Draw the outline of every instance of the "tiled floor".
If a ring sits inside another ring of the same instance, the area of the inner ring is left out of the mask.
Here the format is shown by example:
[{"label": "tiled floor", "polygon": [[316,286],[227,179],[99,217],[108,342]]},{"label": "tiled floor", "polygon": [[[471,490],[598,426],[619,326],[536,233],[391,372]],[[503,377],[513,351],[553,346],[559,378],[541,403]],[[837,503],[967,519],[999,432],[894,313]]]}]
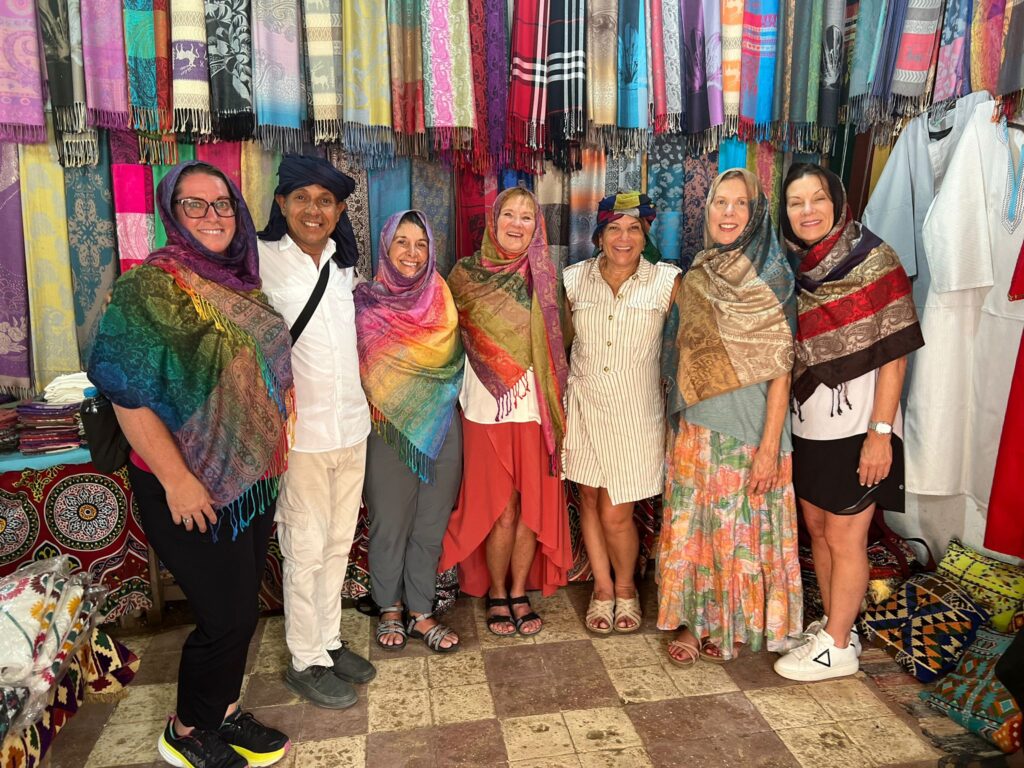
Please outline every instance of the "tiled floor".
[{"label": "tiled floor", "polygon": [[[590,591],[582,584],[533,602],[547,624],[536,638],[499,639],[486,631],[482,601],[461,599],[446,619],[462,636],[463,650],[451,656],[434,655],[414,641],[402,653],[385,652],[371,643],[372,621],[353,610],[344,610],[342,634],[359,653],[368,654],[378,667],[378,679],[361,689],[358,705],[340,712],[323,710],[298,700],[280,680],[287,662],[281,616],[262,619],[250,652],[242,705],[290,735],[295,746],[282,768],[315,768],[446,766],[536,768],[596,768],[656,766],[699,768],[738,766],[841,768],[890,765],[932,766],[949,760],[920,730],[917,719],[886,699],[868,675],[815,684],[793,684],[772,673],[773,654],[745,654],[726,666],[702,662],[687,670],[665,662],[666,635],[655,630],[650,599],[642,633],[599,638],[588,634],[581,623]],[[139,673],[121,702],[87,704],[58,738],[44,768],[101,768],[159,766],[154,741],[173,706],[178,649],[187,626],[149,635],[130,635],[121,639],[142,657]]]}]

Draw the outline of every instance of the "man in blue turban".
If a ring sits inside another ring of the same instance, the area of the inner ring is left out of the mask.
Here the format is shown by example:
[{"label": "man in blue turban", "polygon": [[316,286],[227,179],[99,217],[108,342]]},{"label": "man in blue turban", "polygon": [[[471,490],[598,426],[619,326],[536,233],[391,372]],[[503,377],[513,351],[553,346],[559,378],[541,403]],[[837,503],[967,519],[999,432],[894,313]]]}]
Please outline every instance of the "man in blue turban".
[{"label": "man in blue turban", "polygon": [[259,236],[260,270],[266,295],[291,327],[297,417],[287,470],[284,474],[275,518],[282,555],[286,642],[292,659],[284,679],[289,688],[319,706],[338,709],[353,705],[358,699],[352,683],[368,683],[377,673],[371,663],[348,650],[340,636],[341,594],[361,500],[367,439],[371,425],[368,405],[360,383],[352,289],[361,281],[355,270],[358,252],[345,201],[354,191],[355,181],[319,157],[288,155],[283,158],[269,222]]}]

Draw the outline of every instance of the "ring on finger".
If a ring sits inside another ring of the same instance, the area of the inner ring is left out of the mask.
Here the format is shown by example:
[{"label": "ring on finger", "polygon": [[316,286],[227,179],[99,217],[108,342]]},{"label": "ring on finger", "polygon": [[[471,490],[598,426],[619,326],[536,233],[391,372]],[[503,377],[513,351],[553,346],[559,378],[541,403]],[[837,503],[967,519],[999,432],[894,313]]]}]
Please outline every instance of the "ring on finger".
[{"label": "ring on finger", "polygon": [[187,526],[191,526],[193,522],[192,518],[185,518],[183,522]]}]

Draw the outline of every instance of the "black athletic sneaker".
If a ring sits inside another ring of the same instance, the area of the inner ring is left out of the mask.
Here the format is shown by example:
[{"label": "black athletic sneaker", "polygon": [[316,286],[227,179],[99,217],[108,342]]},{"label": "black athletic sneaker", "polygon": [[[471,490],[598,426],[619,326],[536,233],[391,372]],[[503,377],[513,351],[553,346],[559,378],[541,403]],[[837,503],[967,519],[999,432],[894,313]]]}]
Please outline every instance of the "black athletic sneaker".
[{"label": "black athletic sneaker", "polygon": [[158,740],[158,752],[164,761],[178,768],[247,768],[247,759],[231,748],[217,731],[203,730],[196,728],[186,736],[177,736],[173,726],[174,720],[172,717]]},{"label": "black athletic sneaker", "polygon": [[250,713],[237,710],[226,719],[218,729],[218,735],[255,768],[272,765],[282,759],[291,747],[290,741],[286,735],[275,729],[262,724]]}]

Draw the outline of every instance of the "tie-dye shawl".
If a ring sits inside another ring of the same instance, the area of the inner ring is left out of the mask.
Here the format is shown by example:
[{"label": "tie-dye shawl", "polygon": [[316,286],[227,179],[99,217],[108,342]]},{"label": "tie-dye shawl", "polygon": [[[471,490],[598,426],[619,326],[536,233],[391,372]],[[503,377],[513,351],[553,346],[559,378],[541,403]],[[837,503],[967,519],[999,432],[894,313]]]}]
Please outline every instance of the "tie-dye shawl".
[{"label": "tie-dye shawl", "polygon": [[401,220],[408,211],[401,211],[389,217],[381,231],[379,247],[380,256],[374,281],[360,284],[355,290],[356,324],[361,381],[369,402],[372,422],[377,432],[396,451],[403,462],[424,482],[433,483],[435,462],[449,431],[462,381],[465,359],[458,329],[458,314],[449,289],[436,269],[434,239],[425,215],[414,210],[426,232],[429,243],[429,255],[424,269],[417,276],[405,277],[393,266],[387,254]]}]

